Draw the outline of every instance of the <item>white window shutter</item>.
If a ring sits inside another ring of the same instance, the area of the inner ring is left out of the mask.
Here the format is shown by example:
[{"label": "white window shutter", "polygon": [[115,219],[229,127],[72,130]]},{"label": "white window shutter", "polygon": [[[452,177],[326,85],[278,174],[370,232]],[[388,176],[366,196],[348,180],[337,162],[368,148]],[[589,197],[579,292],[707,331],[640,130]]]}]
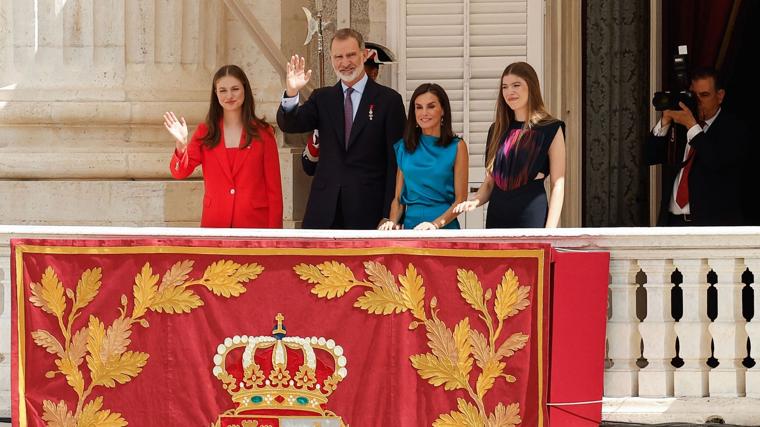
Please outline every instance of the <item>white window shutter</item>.
[{"label": "white window shutter", "polygon": [[459,134],[463,133],[464,88],[463,84],[465,76],[464,56],[465,44],[465,25],[464,12],[465,0],[407,0],[406,11],[406,92],[404,96],[407,104],[415,89],[422,83],[433,82],[442,86],[446,91],[451,101],[454,131]]},{"label": "white window shutter", "polygon": [[[543,17],[543,9],[528,4],[539,0],[407,0],[401,1],[406,13],[402,24],[404,52],[401,56],[405,59],[400,68],[402,94],[407,105],[415,88],[424,82],[434,82],[439,84],[447,91],[452,105],[453,125],[454,132],[464,137],[469,146],[470,160],[469,180],[472,188],[479,186],[485,175],[484,164],[487,130],[494,119],[496,98],[499,93],[499,79],[504,68],[514,61],[528,61],[529,40],[529,23],[537,27]],[[467,228],[483,226],[483,215],[481,211],[476,221],[467,220]],[[541,37],[542,29],[534,30],[530,37]],[[534,64],[541,78],[540,64]]]},{"label": "white window shutter", "polygon": [[481,181],[484,177],[484,161],[487,131],[495,116],[495,105],[499,90],[501,73],[508,64],[517,61],[525,61],[527,57],[527,0],[514,1],[494,0],[470,0],[470,35],[469,39],[470,51],[470,82],[469,86],[470,133],[466,136],[470,146],[470,181]]}]

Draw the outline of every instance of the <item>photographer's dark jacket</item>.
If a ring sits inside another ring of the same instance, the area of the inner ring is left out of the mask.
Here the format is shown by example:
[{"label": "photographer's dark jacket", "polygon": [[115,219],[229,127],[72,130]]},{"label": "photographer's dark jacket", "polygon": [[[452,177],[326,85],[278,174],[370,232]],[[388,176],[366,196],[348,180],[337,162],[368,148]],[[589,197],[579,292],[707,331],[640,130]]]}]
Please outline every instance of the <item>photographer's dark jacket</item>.
[{"label": "photographer's dark jacket", "polygon": [[[693,163],[688,177],[689,193],[689,203],[692,225],[701,226],[741,225],[743,221],[741,206],[742,171],[748,147],[748,134],[745,125],[728,112],[721,111],[706,131],[698,133],[689,143],[694,151]],[[661,205],[658,225],[667,225],[671,198],[673,197],[674,182],[685,163],[683,159],[687,129],[674,123],[670,126],[676,126],[676,147],[668,157],[669,136],[657,137],[651,133],[645,147],[645,154],[649,165],[662,164],[661,195]],[[753,195],[743,195],[748,198]]]}]

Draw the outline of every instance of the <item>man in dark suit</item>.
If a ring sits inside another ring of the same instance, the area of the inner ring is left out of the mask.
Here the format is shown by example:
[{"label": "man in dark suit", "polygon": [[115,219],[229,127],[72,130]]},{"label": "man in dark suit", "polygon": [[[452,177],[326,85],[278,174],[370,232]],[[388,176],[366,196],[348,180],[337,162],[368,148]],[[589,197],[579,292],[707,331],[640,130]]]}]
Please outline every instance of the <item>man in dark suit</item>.
[{"label": "man in dark suit", "polygon": [[319,133],[319,165],[316,169],[302,228],[337,229],[375,229],[383,217],[387,217],[390,204],[395,188],[396,165],[393,144],[402,137],[405,115],[401,96],[393,90],[378,84],[367,77],[363,66],[367,54],[361,34],[351,29],[341,29],[336,32],[331,43],[330,55],[333,68],[341,81],[334,86],[316,89],[302,106],[298,106],[298,92],[311,78],[311,70],[305,71],[305,60],[295,55],[288,64],[287,88],[277,115],[278,126],[285,132],[300,133],[317,129]]},{"label": "man in dark suit", "polygon": [[[742,197],[753,197],[740,193],[743,160],[747,154],[748,134],[746,128],[741,122],[729,113],[721,110],[721,104],[726,92],[715,69],[704,68],[695,71],[691,77],[691,89],[697,100],[698,118],[681,102],[679,110],[665,110],[660,121],[653,130],[646,144],[646,153],[649,164],[662,164],[662,198],[658,226],[718,226],[742,224]],[[673,122],[679,125],[670,133],[670,128]]]},{"label": "man in dark suit", "polygon": [[[365,42],[368,56],[364,63],[364,69],[368,77],[373,81],[377,81],[381,65],[386,64],[395,63],[395,55],[388,48],[377,43],[369,42]],[[319,160],[319,145],[318,130],[309,135],[307,142],[302,155],[302,166],[305,173],[309,176],[314,176]]]}]

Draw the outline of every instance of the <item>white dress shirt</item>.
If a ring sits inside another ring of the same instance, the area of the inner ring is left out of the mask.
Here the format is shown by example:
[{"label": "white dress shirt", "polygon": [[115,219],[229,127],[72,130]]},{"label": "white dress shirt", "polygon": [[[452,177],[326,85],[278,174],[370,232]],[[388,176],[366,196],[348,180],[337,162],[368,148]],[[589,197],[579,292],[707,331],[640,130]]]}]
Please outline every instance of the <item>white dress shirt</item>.
[{"label": "white dress shirt", "polygon": [[[687,131],[687,141],[682,160],[684,163],[689,155],[691,149],[690,142],[695,136],[701,132],[706,133],[711,125],[720,113],[721,109],[719,109],[713,117],[705,121],[705,126],[703,127],[698,124],[696,124]],[[669,207],[669,211],[675,215],[690,214],[690,204],[688,203],[682,208],[677,203],[675,199],[680,182],[682,178],[683,170],[682,167],[674,181],[673,189],[671,195]],[[670,126],[670,124],[663,126],[660,119],[652,131],[654,135],[659,137],[666,136]]]},{"label": "white dress shirt", "polygon": [[[365,73],[363,77],[351,87],[355,90],[351,93],[351,97],[353,108],[353,117],[355,119],[363,92],[364,92],[368,79],[368,75]],[[290,111],[298,105],[300,97],[300,93],[293,97],[286,97],[284,94],[281,100],[281,105],[285,111]],[[348,86],[342,80],[341,83],[345,101],[345,96]]]}]

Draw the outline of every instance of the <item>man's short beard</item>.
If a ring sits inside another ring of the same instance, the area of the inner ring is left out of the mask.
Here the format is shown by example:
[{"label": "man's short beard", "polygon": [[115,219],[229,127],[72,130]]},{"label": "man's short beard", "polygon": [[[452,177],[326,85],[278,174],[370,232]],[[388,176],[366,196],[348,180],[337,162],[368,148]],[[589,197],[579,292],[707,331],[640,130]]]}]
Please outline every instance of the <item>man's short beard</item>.
[{"label": "man's short beard", "polygon": [[334,70],[337,76],[344,82],[352,82],[358,78],[363,70],[363,68],[358,67],[357,66],[352,73],[347,75],[334,68]]}]

